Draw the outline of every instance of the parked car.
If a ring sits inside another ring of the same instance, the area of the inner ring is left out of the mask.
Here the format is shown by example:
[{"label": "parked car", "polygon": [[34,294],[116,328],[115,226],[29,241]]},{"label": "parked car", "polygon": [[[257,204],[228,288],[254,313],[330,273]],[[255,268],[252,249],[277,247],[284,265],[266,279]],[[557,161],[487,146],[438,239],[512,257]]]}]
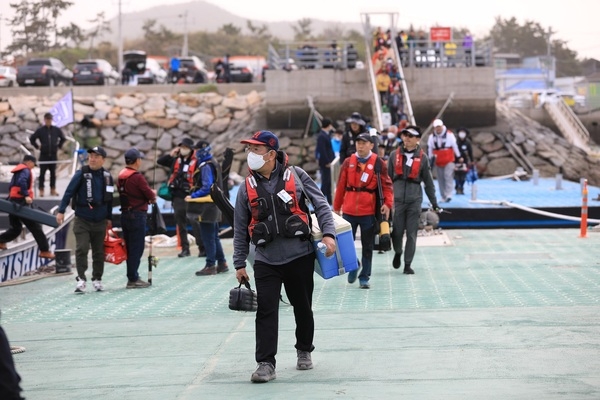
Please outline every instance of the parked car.
[{"label": "parked car", "polygon": [[6,66],[0,66],[0,87],[12,87],[16,85],[17,84],[17,80],[16,76],[17,72],[15,68]]},{"label": "parked car", "polygon": [[233,62],[229,64],[229,70],[230,74],[231,82],[245,82],[249,83],[253,82],[254,76],[254,72],[250,66],[239,63]]},{"label": "parked car", "polygon": [[168,73],[160,64],[157,60],[147,56],[144,51],[128,51],[123,54],[124,63],[123,80],[127,83],[131,79],[139,84],[161,84],[166,83]]},{"label": "parked car", "polygon": [[192,56],[190,57],[179,57],[180,63],[179,76],[184,79],[185,82],[192,83],[208,83],[208,73],[206,69],[205,63],[196,56]]},{"label": "parked car", "polygon": [[116,85],[120,79],[120,74],[112,66],[109,62],[103,59],[84,59],[77,62],[73,68],[73,85]]},{"label": "parked car", "polygon": [[61,61],[55,58],[37,58],[29,60],[27,64],[17,69],[17,82],[19,86],[35,85],[44,86],[71,85],[73,74]]}]

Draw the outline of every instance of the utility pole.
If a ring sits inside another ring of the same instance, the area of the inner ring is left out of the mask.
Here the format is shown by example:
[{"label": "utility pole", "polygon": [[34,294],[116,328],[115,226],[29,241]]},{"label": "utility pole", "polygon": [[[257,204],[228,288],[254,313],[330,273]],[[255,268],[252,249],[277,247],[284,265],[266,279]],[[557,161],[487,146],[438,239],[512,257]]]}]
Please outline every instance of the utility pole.
[{"label": "utility pole", "polygon": [[122,19],[121,0],[119,0],[118,5],[119,14],[118,17],[118,65],[119,73],[122,73],[123,69],[123,47],[122,24]]},{"label": "utility pole", "polygon": [[188,38],[187,19],[188,11],[186,10],[183,15],[179,15],[180,17],[183,16],[184,20],[184,39],[181,54],[182,57],[188,57]]},{"label": "utility pole", "polygon": [[547,47],[546,68],[546,89],[550,89],[550,79],[551,57],[551,29],[549,26],[548,30],[547,41]]}]

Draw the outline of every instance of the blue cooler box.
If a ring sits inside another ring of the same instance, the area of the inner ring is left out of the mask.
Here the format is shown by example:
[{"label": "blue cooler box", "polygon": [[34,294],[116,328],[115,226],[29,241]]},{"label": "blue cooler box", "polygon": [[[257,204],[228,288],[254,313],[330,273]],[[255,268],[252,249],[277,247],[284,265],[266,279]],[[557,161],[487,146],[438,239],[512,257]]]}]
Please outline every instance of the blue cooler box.
[{"label": "blue cooler box", "polygon": [[315,271],[322,277],[326,279],[345,274],[345,273],[358,269],[358,264],[354,242],[350,223],[337,214],[332,213],[336,229],[336,233],[337,237],[336,242],[337,247],[336,254],[328,258],[317,249],[317,244],[321,242],[322,237],[322,233],[319,227],[317,219],[315,215],[311,213],[312,223],[312,238],[316,253]]}]

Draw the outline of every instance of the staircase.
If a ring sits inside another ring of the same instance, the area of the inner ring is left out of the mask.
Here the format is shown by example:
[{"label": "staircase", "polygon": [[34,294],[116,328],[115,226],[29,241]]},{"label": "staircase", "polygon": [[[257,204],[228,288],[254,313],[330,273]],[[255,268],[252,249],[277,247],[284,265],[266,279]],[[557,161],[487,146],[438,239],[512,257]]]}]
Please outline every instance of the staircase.
[{"label": "staircase", "polygon": [[590,140],[590,135],[588,131],[570,107],[565,103],[563,99],[553,99],[553,101],[548,101],[544,102],[544,108],[555,123],[562,134],[568,142],[575,146],[580,148],[590,154],[590,148],[589,144]]}]

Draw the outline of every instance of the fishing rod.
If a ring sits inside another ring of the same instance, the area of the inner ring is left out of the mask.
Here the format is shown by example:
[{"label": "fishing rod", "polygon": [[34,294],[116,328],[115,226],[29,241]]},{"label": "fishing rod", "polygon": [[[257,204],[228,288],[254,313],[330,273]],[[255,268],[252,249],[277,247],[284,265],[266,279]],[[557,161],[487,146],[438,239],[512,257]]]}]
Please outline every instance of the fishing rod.
[{"label": "fishing rod", "polygon": [[[158,223],[157,219],[158,215],[158,205],[155,200],[155,203],[151,205],[152,209],[151,214],[151,221],[152,225],[150,228],[150,241],[149,245],[148,266],[148,282],[151,286],[152,282],[152,271],[153,267],[157,267],[158,263],[158,258],[153,255],[153,236],[157,233],[158,227],[157,228]],[[156,170],[157,162],[158,146],[158,142],[161,132],[161,127],[157,126],[157,131],[155,144],[155,148],[152,186],[156,194]]]}]

